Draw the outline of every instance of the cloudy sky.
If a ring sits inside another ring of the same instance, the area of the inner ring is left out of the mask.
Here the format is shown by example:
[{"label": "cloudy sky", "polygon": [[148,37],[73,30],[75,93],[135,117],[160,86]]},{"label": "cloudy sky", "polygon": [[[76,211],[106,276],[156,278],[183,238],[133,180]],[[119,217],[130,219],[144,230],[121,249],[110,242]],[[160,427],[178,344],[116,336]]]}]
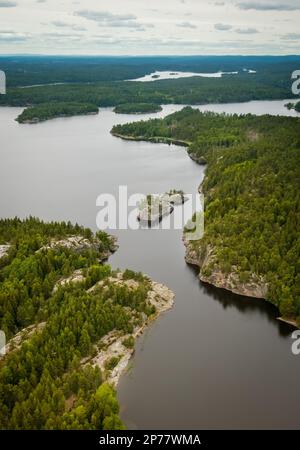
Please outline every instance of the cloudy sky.
[{"label": "cloudy sky", "polygon": [[61,54],[137,55],[146,54],[286,54],[300,54],[300,0],[108,0],[0,0],[0,54],[22,53]]}]

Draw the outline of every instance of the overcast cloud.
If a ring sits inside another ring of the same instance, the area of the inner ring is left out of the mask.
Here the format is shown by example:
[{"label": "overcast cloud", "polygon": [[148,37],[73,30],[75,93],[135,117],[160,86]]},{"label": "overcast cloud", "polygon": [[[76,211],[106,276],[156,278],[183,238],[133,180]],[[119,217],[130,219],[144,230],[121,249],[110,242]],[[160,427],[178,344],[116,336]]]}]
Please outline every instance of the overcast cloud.
[{"label": "overcast cloud", "polygon": [[299,0],[288,0],[284,1],[268,0],[263,0],[259,1],[249,1],[241,2],[237,4],[240,9],[248,10],[267,11],[289,11],[300,10],[300,4]]},{"label": "overcast cloud", "polygon": [[300,0],[218,0],[151,0],[108,0],[0,0],[0,54],[23,53],[68,54],[108,54],[115,55],[172,54],[300,54],[300,36],[299,32],[300,14]]},{"label": "overcast cloud", "polygon": [[0,8],[7,8],[16,7],[17,5],[17,3],[12,1],[0,1]]}]

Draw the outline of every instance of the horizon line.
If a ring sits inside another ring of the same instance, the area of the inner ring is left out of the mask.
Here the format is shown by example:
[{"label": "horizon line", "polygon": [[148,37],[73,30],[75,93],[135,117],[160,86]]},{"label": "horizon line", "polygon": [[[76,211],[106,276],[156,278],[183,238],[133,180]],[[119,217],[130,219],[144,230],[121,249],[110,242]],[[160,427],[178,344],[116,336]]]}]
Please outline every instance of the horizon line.
[{"label": "horizon line", "polygon": [[112,54],[87,54],[81,53],[71,54],[63,54],[55,53],[51,54],[45,53],[0,53],[0,57],[33,56],[54,57],[92,57],[115,58],[151,58],[155,57],[159,58],[170,57],[168,58],[175,57],[187,58],[200,57],[262,57],[300,57],[300,54],[293,54],[295,53],[287,54],[236,54],[193,54],[189,55],[179,54],[150,54],[152,55],[144,54],[126,54],[122,55],[120,54],[116,55]]}]

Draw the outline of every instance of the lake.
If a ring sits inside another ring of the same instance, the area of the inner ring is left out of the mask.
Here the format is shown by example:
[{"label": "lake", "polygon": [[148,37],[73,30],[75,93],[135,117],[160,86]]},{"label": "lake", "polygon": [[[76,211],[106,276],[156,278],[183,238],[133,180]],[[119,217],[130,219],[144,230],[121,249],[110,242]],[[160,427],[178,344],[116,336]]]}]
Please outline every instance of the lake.
[{"label": "lake", "polygon": [[[147,273],[152,278],[169,286],[176,294],[174,308],[159,318],[138,341],[131,369],[121,379],[118,389],[122,417],[128,428],[152,429],[251,428],[277,428],[300,427],[300,358],[291,353],[291,327],[278,321],[276,308],[266,302],[239,296],[201,284],[195,269],[185,264],[181,230],[152,230],[142,229],[137,231],[113,231],[119,237],[120,249],[109,259],[113,267],[127,267]],[[204,169],[189,158],[184,148],[171,145],[124,141],[110,135],[110,130],[114,124],[162,116],[181,109],[183,105],[166,105],[160,113],[144,115],[116,115],[111,108],[100,109],[99,115],[57,119],[35,125],[21,125],[13,120],[23,108],[0,107],[0,209],[1,217],[26,216],[30,214],[46,220],[69,220],[96,229],[96,197],[102,193],[117,194],[119,185],[127,185],[129,193],[165,192],[172,188],[182,189],[187,193],[195,193],[204,175]],[[298,115],[294,112],[283,107],[287,101],[258,101],[239,104],[203,105],[198,108],[217,112]]]},{"label": "lake", "polygon": [[[130,81],[134,81],[149,82],[159,80],[171,79],[186,78],[195,77],[216,78],[220,78],[224,75],[238,74],[238,71],[232,72],[220,72],[222,71],[211,73],[188,72],[178,71],[156,71],[152,73],[143,76],[143,77],[127,80]],[[252,71],[248,73],[256,73]]]}]

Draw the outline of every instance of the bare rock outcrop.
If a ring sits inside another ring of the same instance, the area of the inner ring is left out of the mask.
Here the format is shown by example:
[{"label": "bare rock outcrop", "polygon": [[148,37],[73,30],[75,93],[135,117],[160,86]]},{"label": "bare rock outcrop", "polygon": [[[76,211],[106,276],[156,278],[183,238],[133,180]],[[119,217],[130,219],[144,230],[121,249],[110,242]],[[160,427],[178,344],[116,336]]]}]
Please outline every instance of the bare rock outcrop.
[{"label": "bare rock outcrop", "polygon": [[[174,301],[174,293],[168,288],[165,285],[152,281],[147,297],[148,304],[155,307],[155,313],[148,318],[144,313],[142,316],[142,323],[135,326],[132,334],[123,335],[120,331],[114,330],[102,338],[97,347],[98,349],[97,355],[90,360],[84,361],[90,364],[99,366],[107,382],[117,385],[121,375],[125,371],[134,352],[134,345],[130,346],[126,345],[129,339],[132,339],[133,344],[138,336],[142,334],[148,325],[162,313],[172,308]],[[131,289],[136,289],[139,283],[134,280],[123,280],[120,272],[113,281],[117,284],[124,284]]]}]

